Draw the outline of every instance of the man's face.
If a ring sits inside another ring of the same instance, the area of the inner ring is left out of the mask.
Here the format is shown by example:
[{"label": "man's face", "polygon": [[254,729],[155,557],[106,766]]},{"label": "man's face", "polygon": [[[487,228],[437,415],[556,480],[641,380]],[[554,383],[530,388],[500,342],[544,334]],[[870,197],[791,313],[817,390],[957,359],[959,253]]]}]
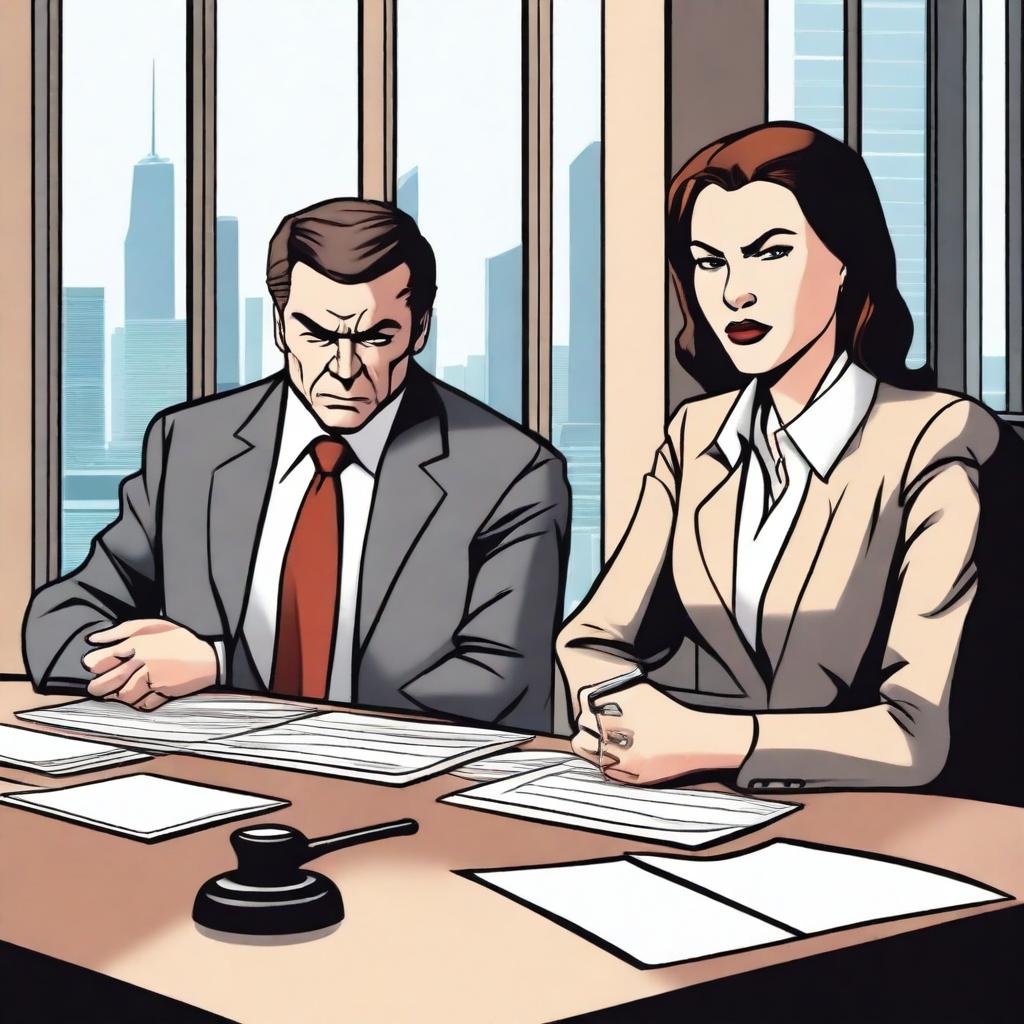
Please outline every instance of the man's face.
[{"label": "man's face", "polygon": [[[300,262],[292,268],[289,298],[281,314],[275,309],[275,341],[285,356],[291,382],[326,428],[346,432],[360,428],[404,383],[411,357],[425,346],[429,324],[429,312],[419,325],[413,325],[408,302],[409,267],[404,264],[366,283],[341,284]],[[414,343],[414,326],[421,328]]]}]

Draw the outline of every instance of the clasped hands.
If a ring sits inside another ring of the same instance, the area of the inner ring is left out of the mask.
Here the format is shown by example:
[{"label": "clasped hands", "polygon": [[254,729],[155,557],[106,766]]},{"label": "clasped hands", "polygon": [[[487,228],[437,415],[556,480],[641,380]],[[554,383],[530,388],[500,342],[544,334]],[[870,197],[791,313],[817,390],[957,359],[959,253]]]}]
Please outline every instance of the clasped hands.
[{"label": "clasped hands", "polygon": [[213,646],[184,627],[163,619],[129,620],[91,634],[86,639],[96,647],[82,658],[82,665],[96,677],[86,687],[91,697],[120,701],[143,711],[152,711],[171,699],[194,693],[213,685],[217,679],[217,657]]},{"label": "clasped hands", "polygon": [[[576,723],[578,731],[572,741],[573,752],[600,767],[608,778],[624,783],[653,784],[696,772],[737,770],[746,757],[753,741],[754,724],[752,716],[704,711],[691,708],[673,699],[648,682],[640,681],[598,700],[596,716],[590,709],[588,698],[590,687],[581,689],[578,695],[580,710]],[[609,705],[610,715],[600,710]]]}]

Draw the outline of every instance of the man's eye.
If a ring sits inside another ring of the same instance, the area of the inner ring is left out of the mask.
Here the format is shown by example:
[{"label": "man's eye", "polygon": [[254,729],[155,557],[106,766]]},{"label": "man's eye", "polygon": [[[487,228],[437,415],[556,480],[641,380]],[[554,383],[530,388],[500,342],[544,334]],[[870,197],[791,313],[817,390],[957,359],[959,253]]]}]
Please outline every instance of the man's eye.
[{"label": "man's eye", "polygon": [[392,336],[388,335],[368,335],[360,338],[360,344],[376,347],[386,345],[392,340]]},{"label": "man's eye", "polygon": [[757,254],[759,259],[766,260],[774,260],[779,259],[789,254],[792,250],[792,246],[775,246],[763,250]]},{"label": "man's eye", "polygon": [[725,265],[725,260],[717,257],[703,257],[695,260],[695,264],[699,269],[707,271],[713,271]]}]

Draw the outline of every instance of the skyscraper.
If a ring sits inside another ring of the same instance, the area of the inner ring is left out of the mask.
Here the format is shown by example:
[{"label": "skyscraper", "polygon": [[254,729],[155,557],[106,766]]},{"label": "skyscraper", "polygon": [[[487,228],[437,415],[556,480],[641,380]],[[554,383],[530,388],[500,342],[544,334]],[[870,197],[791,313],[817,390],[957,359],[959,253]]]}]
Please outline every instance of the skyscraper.
[{"label": "skyscraper", "polygon": [[570,322],[569,327],[569,418],[571,422],[596,424],[600,421],[601,399],[601,360],[600,347],[601,287],[600,264],[601,243],[600,182],[600,141],[588,145],[571,163],[569,175]]},{"label": "skyscraper", "polygon": [[[415,166],[399,178],[397,188],[397,207],[418,221],[419,216],[419,167]],[[435,311],[426,346],[415,358],[430,374],[437,374],[437,316]]]},{"label": "skyscraper", "polygon": [[552,346],[551,369],[551,392],[553,437],[558,444],[560,427],[568,421],[568,393],[569,345],[555,344]]},{"label": "skyscraper", "polygon": [[125,332],[123,326],[114,329],[111,335],[110,350],[110,386],[109,397],[111,412],[111,447],[123,445],[125,437],[125,415],[127,400],[125,385]]},{"label": "skyscraper", "polygon": [[237,217],[219,216],[216,220],[216,271],[215,294],[216,316],[216,384],[218,392],[237,387],[240,381],[239,366],[239,238]]},{"label": "skyscraper", "polygon": [[485,260],[486,285],[485,314],[486,318],[487,400],[491,407],[514,420],[521,421],[523,409],[522,386],[522,246],[518,245],[500,254]]},{"label": "skyscraper", "polygon": [[104,289],[97,287],[65,287],[63,291],[63,426],[64,470],[90,466],[101,456],[105,443],[104,376],[104,338],[105,334]]},{"label": "skyscraper", "polygon": [[174,233],[174,170],[170,160],[157,156],[155,144],[155,73],[154,69],[151,123],[151,152],[134,166],[129,225],[124,244],[125,268],[125,319],[172,319],[175,314]]},{"label": "skyscraper", "polygon": [[259,297],[247,297],[245,301],[245,379],[247,383],[260,379],[262,375],[263,310],[263,299]]},{"label": "skyscraper", "polygon": [[129,320],[125,327],[125,374],[124,381],[126,400],[124,419],[125,433],[124,443],[138,464],[145,429],[156,414],[170,406],[182,403],[186,399],[187,325],[186,320],[160,319],[156,320]]}]

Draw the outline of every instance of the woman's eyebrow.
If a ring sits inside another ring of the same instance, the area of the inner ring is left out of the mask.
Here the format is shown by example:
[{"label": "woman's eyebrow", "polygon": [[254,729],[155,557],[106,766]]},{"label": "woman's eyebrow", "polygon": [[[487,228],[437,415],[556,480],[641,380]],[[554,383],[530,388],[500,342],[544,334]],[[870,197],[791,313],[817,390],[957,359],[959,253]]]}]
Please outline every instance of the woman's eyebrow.
[{"label": "woman's eyebrow", "polygon": [[741,247],[741,252],[744,257],[748,257],[759,251],[767,239],[776,234],[796,235],[796,232],[791,230],[780,227],[775,227],[765,232],[749,244]]},{"label": "woman's eyebrow", "polygon": [[714,256],[722,258],[724,257],[724,253],[710,245],[699,240],[693,239],[690,243],[690,247],[697,246],[705,250]]}]

